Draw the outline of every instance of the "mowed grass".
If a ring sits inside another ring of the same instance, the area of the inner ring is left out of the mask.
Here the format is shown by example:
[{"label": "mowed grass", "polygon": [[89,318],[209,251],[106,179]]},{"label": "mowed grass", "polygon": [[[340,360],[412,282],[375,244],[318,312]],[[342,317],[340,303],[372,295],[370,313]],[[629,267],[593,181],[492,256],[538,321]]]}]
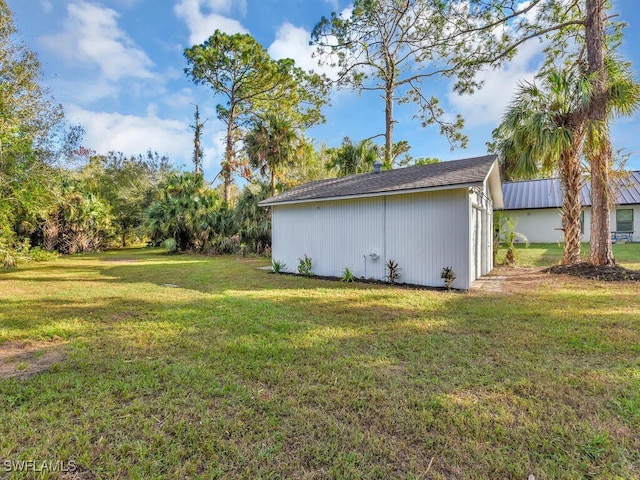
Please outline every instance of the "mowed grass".
[{"label": "mowed grass", "polygon": [[[51,263],[31,264],[0,274],[0,343],[48,341],[64,344],[65,359],[48,370],[24,379],[0,379],[0,460],[75,461],[82,478],[204,478],[338,478],[525,479],[531,473],[537,479],[640,478],[640,299],[638,283],[609,284],[557,277],[514,293],[455,293],[354,284],[276,275],[256,269],[268,260],[163,255],[158,250],[122,250],[98,255],[66,257]],[[0,478],[58,478],[59,473],[7,472],[0,461]],[[640,244],[627,252],[638,262]]]},{"label": "mowed grass", "polygon": [[[528,248],[523,244],[516,244],[517,265],[528,266],[544,267],[559,264],[562,258],[563,248],[563,243],[555,244],[530,244]],[[613,245],[614,255],[617,263],[627,268],[634,270],[640,270],[640,244],[622,242]],[[581,254],[584,261],[588,261],[589,251],[589,243],[582,243]],[[507,250],[501,249],[498,255],[497,263],[503,263]]]}]

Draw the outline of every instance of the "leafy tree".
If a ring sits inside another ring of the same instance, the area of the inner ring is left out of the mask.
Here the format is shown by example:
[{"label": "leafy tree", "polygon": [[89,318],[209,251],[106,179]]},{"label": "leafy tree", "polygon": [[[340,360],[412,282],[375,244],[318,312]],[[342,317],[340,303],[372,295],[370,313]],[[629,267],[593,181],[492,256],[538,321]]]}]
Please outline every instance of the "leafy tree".
[{"label": "leafy tree", "polygon": [[244,145],[251,165],[259,170],[261,175],[270,177],[270,187],[272,196],[276,194],[276,176],[293,163],[299,142],[298,137],[291,123],[284,117],[269,113],[262,119],[258,119],[254,122],[253,127],[244,138]]},{"label": "leafy tree", "polygon": [[296,160],[287,170],[286,177],[282,179],[283,189],[289,188],[313,181],[329,178],[335,176],[331,156],[332,149],[327,148],[323,143],[317,149],[310,139],[301,136],[299,143],[296,156]]},{"label": "leafy tree", "polygon": [[34,230],[37,218],[45,213],[54,200],[50,183],[52,172],[51,163],[55,156],[54,148],[56,143],[62,143],[56,136],[61,132],[63,115],[60,106],[55,103],[48,92],[41,84],[41,70],[37,56],[16,38],[16,31],[11,12],[4,0],[0,0],[0,236],[5,237],[4,245],[14,244],[16,233],[27,234]]},{"label": "leafy tree", "polygon": [[225,201],[230,202],[233,173],[238,167],[237,144],[242,138],[242,128],[247,126],[256,112],[284,112],[296,127],[307,127],[324,120],[320,111],[327,94],[327,89],[323,78],[315,74],[308,74],[295,66],[293,60],[287,59],[273,61],[264,48],[252,36],[245,34],[228,35],[217,30],[204,44],[185,49],[185,56],[189,65],[184,71],[197,84],[206,84],[224,98],[224,104],[217,104],[218,117],[227,125],[225,152],[225,158],[221,168],[225,187]]},{"label": "leafy tree", "polygon": [[440,159],[433,157],[419,157],[414,159],[410,158],[408,165],[416,166],[419,165],[426,165],[438,163],[440,162]]},{"label": "leafy tree", "polygon": [[113,216],[114,228],[122,246],[127,246],[127,239],[140,239],[143,235],[141,228],[144,217],[144,211],[159,194],[158,190],[161,182],[170,171],[168,159],[155,152],[148,151],[145,155],[127,157],[120,152],[110,152],[106,155],[91,155],[86,165],[78,171],[78,177],[84,190],[100,197],[109,207]]},{"label": "leafy tree", "polygon": [[[470,6],[481,2],[448,2],[425,0],[355,0],[349,18],[344,18],[334,12],[330,18],[323,17],[312,32],[312,43],[316,45],[320,63],[337,65],[339,69],[337,84],[353,88],[358,91],[381,91],[385,104],[385,129],[384,166],[388,169],[394,166],[394,151],[393,130],[395,122],[394,108],[397,103],[414,103],[418,110],[415,116],[424,126],[436,124],[452,146],[466,147],[467,139],[461,132],[463,120],[459,115],[452,122],[446,119],[438,98],[425,92],[423,82],[436,76],[456,77],[455,89],[459,92],[471,92],[480,85],[474,78],[484,51],[496,44],[499,38],[490,33],[490,27],[480,28],[471,21]],[[482,17],[487,17],[488,13],[480,11]]]}]

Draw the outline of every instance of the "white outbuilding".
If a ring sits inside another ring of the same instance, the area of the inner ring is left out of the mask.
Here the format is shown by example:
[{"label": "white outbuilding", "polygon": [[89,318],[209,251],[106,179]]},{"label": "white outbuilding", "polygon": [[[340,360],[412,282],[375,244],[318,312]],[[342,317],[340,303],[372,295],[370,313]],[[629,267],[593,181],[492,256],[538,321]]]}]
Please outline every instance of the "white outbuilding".
[{"label": "white outbuilding", "polygon": [[259,204],[272,209],[272,260],[285,264],[284,271],[297,273],[300,259],[306,255],[311,258],[314,275],[341,277],[346,267],[358,278],[384,280],[388,274],[386,266],[389,261],[396,262],[400,269],[400,283],[430,286],[444,286],[441,274],[443,267],[452,267],[457,277],[451,286],[460,289],[468,289],[474,280],[492,270],[492,245],[493,209],[504,207],[498,164],[494,155],[381,171],[313,182],[292,189]]}]

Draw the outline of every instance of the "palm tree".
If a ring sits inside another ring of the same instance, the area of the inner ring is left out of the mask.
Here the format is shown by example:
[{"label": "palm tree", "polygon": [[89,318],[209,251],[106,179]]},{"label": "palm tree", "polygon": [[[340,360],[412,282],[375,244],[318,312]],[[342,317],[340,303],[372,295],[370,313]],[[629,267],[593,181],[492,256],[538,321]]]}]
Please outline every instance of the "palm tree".
[{"label": "palm tree", "polygon": [[276,175],[293,162],[298,141],[298,136],[292,124],[284,117],[270,113],[255,121],[253,127],[246,135],[244,141],[245,149],[251,165],[259,170],[261,175],[270,177],[271,196],[276,195]]},{"label": "palm tree", "polygon": [[373,164],[377,159],[379,154],[378,147],[370,140],[363,140],[356,144],[348,137],[345,137],[341,147],[332,150],[331,155],[332,156],[331,167],[338,169],[338,176],[345,176],[362,173],[371,172],[373,169]]},{"label": "palm tree", "polygon": [[[589,158],[592,177],[592,193],[601,189],[602,175],[594,175],[594,166],[591,153],[603,148],[611,150],[607,134],[603,134],[604,124],[590,121],[589,114],[594,95],[593,76],[574,71],[551,70],[543,79],[541,89],[532,83],[524,84],[520,89],[501,125],[494,134],[498,137],[498,151],[501,158],[503,172],[508,176],[515,178],[529,177],[555,170],[559,174],[563,189],[562,224],[565,236],[562,264],[572,264],[580,261],[580,222],[581,204],[579,196],[583,181],[582,152]],[[615,58],[608,58],[605,63],[608,81],[607,100],[607,114],[609,118],[615,116],[630,115],[640,106],[640,85],[635,82],[628,63]],[[590,262],[597,265],[609,263],[607,258],[601,259],[602,238],[609,239],[609,208],[600,208],[601,214],[592,210]],[[599,142],[605,143],[604,148]]]},{"label": "palm tree", "polygon": [[544,77],[539,88],[535,83],[524,83],[519,89],[496,134],[499,138],[498,149],[503,171],[510,178],[522,178],[557,171],[560,177],[563,192],[562,221],[564,236],[563,264],[572,264],[580,262],[581,235],[580,220],[582,206],[579,198],[583,180],[583,171],[580,156],[586,129],[586,110],[590,97],[590,84],[587,77],[576,73],[553,70]]},{"label": "palm tree", "polygon": [[210,220],[215,217],[214,213],[221,209],[221,203],[217,195],[204,181],[202,175],[189,172],[180,174],[176,173],[168,176],[165,182],[160,185],[161,197],[151,204],[145,213],[147,231],[153,240],[158,241],[169,239],[174,239],[177,250],[202,249],[209,243],[211,237],[217,233],[218,226]]}]

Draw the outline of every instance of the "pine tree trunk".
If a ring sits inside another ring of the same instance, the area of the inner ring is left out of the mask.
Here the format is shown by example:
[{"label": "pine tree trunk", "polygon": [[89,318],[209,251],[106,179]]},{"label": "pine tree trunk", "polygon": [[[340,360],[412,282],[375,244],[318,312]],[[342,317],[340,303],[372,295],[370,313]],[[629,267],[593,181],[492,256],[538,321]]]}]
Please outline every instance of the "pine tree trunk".
[{"label": "pine tree trunk", "polygon": [[232,167],[234,151],[234,133],[235,128],[234,121],[233,110],[231,110],[228,120],[226,138],[225,159],[222,165],[222,173],[224,185],[224,199],[225,203],[230,204],[231,200]]},{"label": "pine tree trunk", "polygon": [[610,234],[610,217],[609,174],[611,166],[611,156],[612,152],[607,122],[608,80],[604,62],[604,9],[602,0],[586,0],[586,16],[585,35],[587,51],[588,73],[596,76],[592,88],[592,98],[589,110],[589,130],[586,153],[591,168],[591,193],[592,209],[590,251],[589,262],[598,266],[615,264]]},{"label": "pine tree trunk", "polygon": [[393,145],[393,126],[394,122],[393,118],[394,98],[393,100],[394,92],[394,84],[388,81],[385,90],[385,140],[384,163],[386,169],[391,169],[393,161],[392,155]]}]

